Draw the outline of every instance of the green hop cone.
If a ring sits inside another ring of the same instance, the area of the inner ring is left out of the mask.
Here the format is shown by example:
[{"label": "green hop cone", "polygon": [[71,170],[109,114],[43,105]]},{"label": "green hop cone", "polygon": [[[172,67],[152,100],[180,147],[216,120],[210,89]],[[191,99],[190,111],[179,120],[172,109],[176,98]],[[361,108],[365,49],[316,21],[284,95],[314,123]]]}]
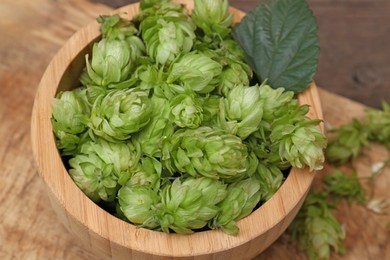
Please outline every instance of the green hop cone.
[{"label": "green hop cone", "polygon": [[100,26],[100,30],[102,33],[102,37],[105,38],[112,40],[124,40],[127,38],[137,34],[139,32],[138,31],[130,20],[122,18],[117,14],[113,14],[115,15],[102,15],[97,18],[97,21],[101,24]]},{"label": "green hop cone", "polygon": [[119,84],[128,79],[134,67],[134,63],[132,61],[132,55],[130,45],[126,41],[120,40],[113,40],[103,39],[93,45],[92,56],[91,62],[89,59],[89,54],[86,55],[86,72],[89,78],[83,80],[90,83],[91,82],[98,86],[111,87],[115,87]]},{"label": "green hop cone", "polygon": [[156,7],[154,6],[159,5],[169,3],[172,1],[170,0],[141,0],[140,3],[140,7],[141,11],[142,11],[146,9]]},{"label": "green hop cone", "polygon": [[96,138],[96,140],[84,144],[81,149],[81,153],[86,155],[90,154],[94,154],[98,155],[103,162],[108,165],[112,165],[112,174],[116,177],[118,184],[123,185],[128,181],[137,167],[140,160],[140,149],[134,145],[130,142],[113,143],[105,140],[101,138]]},{"label": "green hop cone", "polygon": [[198,98],[196,94],[190,90],[185,93],[180,94],[173,98],[170,103],[171,109],[169,116],[170,121],[174,123],[178,126],[182,128],[196,128],[200,126],[202,122],[203,118],[202,100]]},{"label": "green hop cone", "polygon": [[274,165],[266,165],[262,163],[259,163],[255,176],[259,183],[261,188],[261,197],[263,201],[267,201],[268,200],[273,196],[283,183],[284,179],[284,176],[282,172],[279,168]]},{"label": "green hop cone", "polygon": [[193,233],[193,230],[202,228],[206,226],[208,222],[218,214],[219,209],[216,205],[226,197],[226,186],[217,180],[202,177],[200,178],[193,178],[189,177],[183,181],[178,178],[174,180],[172,184],[166,186],[162,189],[161,194],[162,201],[161,201],[159,216],[162,231],[169,233],[171,229],[177,233],[184,234]]},{"label": "green hop cone", "polygon": [[179,83],[189,87],[194,91],[198,93],[204,94],[209,93],[217,87],[219,83],[222,70],[222,66],[217,62],[205,55],[200,53],[193,52],[185,54],[172,65],[169,70],[169,74],[167,80],[168,83]]},{"label": "green hop cone", "polygon": [[116,141],[126,140],[130,138],[131,134],[137,132],[148,124],[152,110],[152,104],[148,96],[148,92],[134,88],[126,90],[114,90],[110,92],[105,96],[99,96],[96,100],[92,108],[91,117],[88,124],[94,135],[102,137],[107,140],[115,142]]},{"label": "green hop cone", "polygon": [[339,170],[335,170],[329,174],[324,175],[324,181],[325,191],[329,194],[331,194],[338,199],[342,198],[346,198],[350,204],[352,201],[356,201],[361,204],[365,204],[365,193],[363,188],[361,184],[355,171],[350,175],[348,175],[343,172]]},{"label": "green hop cone", "polygon": [[218,87],[218,93],[223,96],[227,97],[228,95],[235,87],[240,85],[249,86],[252,76],[252,72],[249,66],[242,62],[229,61],[228,65],[224,67],[221,76],[221,81]]},{"label": "green hop cone", "polygon": [[292,166],[289,162],[281,159],[279,153],[278,147],[273,145],[268,135],[266,135],[261,131],[257,131],[246,139],[245,143],[247,146],[249,151],[255,154],[259,161],[264,165],[273,165],[282,170],[287,169]]},{"label": "green hop cone", "polygon": [[185,129],[176,131],[164,144],[162,160],[166,167],[173,173],[177,171],[190,174],[192,176],[203,176],[218,179],[228,179],[247,174],[249,164],[247,147],[244,145],[239,137],[225,133],[221,130],[215,130],[209,127],[200,127],[196,129]]},{"label": "green hop cone", "polygon": [[90,108],[86,100],[86,94],[85,89],[77,89],[73,91],[60,92],[52,101],[52,117],[51,121],[56,139],[57,147],[62,150],[62,154],[67,155],[76,154],[81,144],[89,138],[84,134],[87,128],[86,123],[86,118],[89,116]]},{"label": "green hop cone", "polygon": [[132,140],[140,145],[143,153],[148,156],[153,156],[157,158],[161,157],[162,146],[165,139],[170,137],[174,132],[174,124],[170,122],[168,118],[170,109],[169,103],[166,99],[157,97],[155,95],[150,99],[153,104],[153,111],[150,117],[149,123],[140,131],[137,134],[133,135]]},{"label": "green hop cone", "polygon": [[176,11],[168,11],[161,14],[150,15],[141,21],[140,28],[144,42],[146,46],[146,50],[149,57],[157,63],[162,65],[169,64],[180,54],[189,52],[192,48],[196,37],[195,32],[195,27],[191,20],[184,12]]},{"label": "green hop cone", "polygon": [[160,199],[156,192],[150,187],[142,185],[137,184],[133,184],[129,182],[118,191],[118,199],[120,207],[121,213],[133,224],[152,229],[158,227],[159,223],[156,217],[155,209],[156,205],[160,202]]},{"label": "green hop cone", "polygon": [[239,85],[232,89],[224,100],[225,116],[228,121],[232,121],[237,122],[237,134],[241,139],[245,139],[251,134],[259,129],[259,126],[262,119],[263,109],[263,105],[260,98],[260,93],[258,85],[251,87]]},{"label": "green hop cone", "polygon": [[294,91],[287,91],[283,88],[278,88],[276,89],[272,88],[268,85],[261,85],[260,88],[260,95],[263,105],[263,120],[270,123],[274,120],[277,114],[281,114],[285,112],[285,109],[291,105],[295,105],[297,102],[294,98]]},{"label": "green hop cone", "polygon": [[382,110],[374,109],[367,109],[365,119],[365,124],[369,130],[369,139],[378,142],[385,144],[390,151],[390,105],[384,101],[382,103]]},{"label": "green hop cone", "polygon": [[89,198],[95,202],[99,202],[100,200],[107,201],[114,201],[118,189],[117,180],[117,176],[113,172],[113,164],[107,164],[95,153],[90,153],[88,154],[81,154],[77,155],[69,160],[70,169],[69,174],[76,184]]},{"label": "green hop cone", "polygon": [[330,253],[332,248],[338,253],[344,253],[345,249],[344,245],[345,233],[342,226],[333,215],[330,209],[332,207],[326,200],[327,195],[322,192],[312,192],[306,199],[303,206],[294,220],[288,228],[288,232],[308,254],[309,259],[330,259]]},{"label": "green hop cone", "polygon": [[215,229],[220,229],[224,232],[231,235],[238,235],[239,229],[236,224],[237,221],[249,215],[253,210],[259,202],[261,198],[261,188],[258,182],[252,178],[248,178],[243,180],[233,183],[228,186],[226,198],[220,203],[217,205],[220,207],[220,211],[216,217],[211,221],[209,223],[210,228]]},{"label": "green hop cone", "polygon": [[203,111],[203,120],[202,125],[206,126],[210,126],[215,125],[215,121],[217,120],[219,112],[220,112],[220,106],[222,98],[216,95],[209,95],[203,99],[203,103],[202,107]]},{"label": "green hop cone", "polygon": [[297,106],[293,109],[287,105],[283,116],[281,116],[272,122],[272,131],[270,135],[270,139],[272,143],[271,149],[277,149],[281,159],[289,162],[293,167],[302,168],[309,165],[310,171],[322,169],[325,158],[324,155],[324,150],[327,144],[327,139],[318,127],[320,120],[313,120],[305,116],[308,111],[308,106]]},{"label": "green hop cone", "polygon": [[253,71],[249,68],[251,67],[245,62],[245,53],[244,51],[238,42],[230,35],[222,40],[219,44],[219,48],[223,55],[222,56],[228,59],[227,65],[231,62],[238,62],[242,64],[245,69],[246,70],[251,70],[247,73],[251,75],[253,75]]},{"label": "green hop cone", "polygon": [[142,21],[146,19],[147,17],[158,16],[166,16],[181,17],[187,15],[187,10],[184,5],[172,2],[172,0],[141,0],[140,3],[140,11],[135,18],[135,21]]},{"label": "green hop cone", "polygon": [[192,18],[197,26],[203,30],[206,35],[218,35],[222,38],[228,35],[231,31],[230,26],[232,23],[233,16],[229,11],[229,4],[227,0],[194,0],[194,10],[192,14]]},{"label": "green hop cone", "polygon": [[359,120],[354,119],[350,124],[344,125],[337,129],[332,131],[338,138],[330,138],[327,149],[325,151],[326,160],[331,163],[339,165],[343,164],[355,158],[360,155],[364,147],[369,146],[369,131],[367,127],[358,121]]},{"label": "green hop cone", "polygon": [[147,186],[151,188],[156,191],[160,188],[160,182],[162,170],[162,166],[160,160],[159,162],[156,158],[150,157],[143,157],[140,162],[139,166],[134,172],[131,177],[129,181],[130,184]]}]

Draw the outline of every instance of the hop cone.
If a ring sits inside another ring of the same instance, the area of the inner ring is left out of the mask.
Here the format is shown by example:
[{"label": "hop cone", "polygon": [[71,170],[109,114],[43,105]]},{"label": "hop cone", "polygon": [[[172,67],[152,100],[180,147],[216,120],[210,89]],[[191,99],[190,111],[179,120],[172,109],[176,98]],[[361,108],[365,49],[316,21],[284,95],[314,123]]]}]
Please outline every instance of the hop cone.
[{"label": "hop cone", "polygon": [[333,131],[338,138],[331,138],[325,151],[326,161],[337,164],[343,164],[357,157],[361,153],[363,148],[369,145],[369,130],[361,123],[357,120],[353,120],[351,124],[344,125],[334,131]]},{"label": "hop cone", "polygon": [[251,134],[259,129],[259,126],[262,119],[263,111],[263,105],[261,101],[259,87],[255,86],[251,87],[239,85],[233,88],[229,93],[227,97],[224,101],[225,112],[226,114],[225,116],[228,121],[237,121],[237,135],[243,139],[245,139]]},{"label": "hop cone", "polygon": [[220,130],[215,130],[209,127],[200,127],[196,129],[177,130],[172,137],[165,142],[163,149],[163,155],[162,159],[168,169],[172,172],[178,171],[182,173],[187,173],[193,176],[204,176],[216,179],[220,178],[227,179],[239,176],[245,174],[249,167],[248,154],[247,148],[242,142],[240,138],[230,134],[226,134]]},{"label": "hop cone", "polygon": [[273,89],[268,85],[261,85],[260,88],[260,94],[263,105],[263,120],[269,123],[273,121],[278,114],[282,114],[285,112],[286,106],[296,105],[294,97],[294,93],[291,91],[286,91],[282,88]]},{"label": "hop cone", "polygon": [[87,130],[86,119],[90,112],[90,108],[86,100],[86,95],[85,90],[77,89],[76,90],[63,92],[59,93],[52,101],[52,120],[53,131],[56,137],[57,147],[61,150],[64,155],[69,155],[77,153],[80,145],[87,139],[85,134],[82,134]]},{"label": "hop cone", "polygon": [[255,176],[259,183],[261,188],[261,197],[263,201],[266,201],[270,199],[276,192],[280,187],[282,184],[284,180],[284,176],[282,172],[277,166],[273,165],[267,165],[260,163],[259,164]]},{"label": "hop cone", "polygon": [[282,170],[291,167],[291,164],[287,161],[285,161],[280,158],[279,151],[277,145],[273,145],[268,135],[264,135],[261,131],[257,131],[246,139],[245,143],[247,146],[249,151],[255,154],[259,161],[264,165],[273,165],[277,167]]},{"label": "hop cone", "polygon": [[123,214],[131,223],[152,229],[158,227],[159,223],[157,218],[155,216],[155,206],[159,203],[160,199],[156,192],[150,187],[138,184],[133,184],[129,182],[118,191],[118,198],[120,209]]},{"label": "hop cone", "polygon": [[140,163],[138,167],[134,172],[131,177],[128,183],[130,184],[146,186],[156,191],[160,188],[160,182],[162,171],[162,167],[161,162],[156,159],[157,158],[149,157],[146,157],[142,158]]},{"label": "hop cone", "polygon": [[81,154],[77,155],[69,160],[70,169],[69,173],[71,177],[79,188],[93,201],[98,202],[101,200],[106,201],[114,201],[118,188],[117,181],[117,176],[113,172],[113,164],[107,164],[95,153],[90,153],[88,154]]},{"label": "hop cone", "polygon": [[326,194],[319,192],[312,192],[306,199],[302,207],[297,216],[287,230],[295,240],[296,239],[302,248],[307,252],[310,259],[330,259],[330,251],[332,247],[336,252],[343,253],[345,250],[343,243],[344,242],[345,234],[341,225],[335,218],[330,210],[330,206],[326,200]]},{"label": "hop cone", "polygon": [[164,65],[166,64],[170,64],[179,54],[189,52],[192,48],[196,37],[194,31],[195,31],[195,27],[189,17],[185,12],[181,5],[173,4],[167,3],[169,4],[161,4],[154,8],[148,8],[140,15],[146,18],[139,18],[142,20],[140,26],[141,34],[146,46],[147,53],[156,63]]},{"label": "hop cone", "polygon": [[241,85],[245,86],[249,86],[252,76],[252,72],[250,68],[245,63],[236,61],[231,61],[229,60],[227,65],[223,69],[221,76],[221,81],[218,87],[218,93],[223,96],[227,97],[230,92],[237,86]]},{"label": "hop cone", "polygon": [[100,136],[109,141],[128,140],[131,134],[138,131],[148,124],[152,110],[152,104],[149,99],[147,92],[133,88],[134,89],[122,90],[113,90],[106,95],[99,96],[93,105],[89,122],[89,126],[95,135]]},{"label": "hop cone", "polygon": [[97,21],[101,24],[100,29],[103,38],[106,38],[112,40],[125,40],[129,37],[136,35],[138,31],[130,20],[121,18],[118,14],[114,14],[116,15],[104,15],[97,17]]},{"label": "hop cone", "polygon": [[298,106],[294,109],[287,107],[285,112],[284,110],[284,115],[279,117],[273,121],[271,126],[272,130],[270,138],[272,145],[271,149],[278,149],[281,160],[287,160],[293,167],[301,168],[305,166],[309,166],[310,170],[315,170],[322,169],[322,165],[325,159],[323,151],[327,145],[327,141],[325,137],[317,126],[320,122],[319,120],[312,120],[304,116],[308,113],[308,111],[308,106]]},{"label": "hop cone", "polygon": [[130,142],[123,142],[117,143],[109,142],[101,138],[97,138],[96,141],[91,141],[83,145],[81,149],[81,153],[88,155],[89,154],[96,154],[104,163],[108,165],[112,165],[112,174],[116,176],[117,181],[120,185],[124,185],[130,178],[137,167],[140,159],[140,149],[135,146]]},{"label": "hop cone", "polygon": [[177,233],[184,234],[192,233],[194,229],[200,229],[207,225],[208,222],[218,214],[219,209],[216,205],[226,197],[226,186],[217,180],[202,177],[200,178],[192,178],[190,177],[181,182],[180,179],[175,179],[172,184],[164,187],[161,193],[161,197],[162,199],[158,215],[160,220],[161,229],[165,232],[169,233],[171,229]]},{"label": "hop cone", "polygon": [[363,188],[355,171],[350,175],[348,175],[343,172],[339,170],[335,170],[329,174],[323,175],[325,190],[328,194],[332,194],[335,198],[346,198],[349,202],[356,201],[361,204],[365,204],[365,192]]},{"label": "hop cone", "polygon": [[206,35],[212,35],[216,34],[222,37],[227,36],[231,31],[229,27],[231,26],[233,16],[229,13],[229,4],[227,0],[195,0],[194,3],[195,4],[193,12],[192,17],[196,25],[203,30]]},{"label": "hop cone", "polygon": [[162,146],[165,139],[170,137],[174,132],[174,125],[170,121],[168,117],[170,108],[169,103],[166,99],[160,98],[155,95],[151,99],[153,106],[153,111],[150,117],[150,121],[141,131],[134,135],[132,139],[141,146],[141,150],[145,155],[152,156],[159,158],[161,157]]},{"label": "hop cone", "polygon": [[259,183],[257,181],[247,177],[247,179],[236,182],[229,185],[227,191],[227,196],[222,202],[218,204],[221,210],[219,214],[211,221],[210,220],[209,226],[214,229],[218,228],[222,229],[225,233],[233,235],[238,235],[239,229],[236,224],[237,221],[245,217],[251,213],[255,207],[259,203],[261,196],[261,192]]},{"label": "hop cone", "polygon": [[180,94],[173,98],[170,103],[171,109],[169,116],[170,121],[174,122],[178,126],[182,128],[196,128],[200,126],[202,122],[203,118],[202,100],[201,100],[191,91],[188,93],[184,93]]},{"label": "hop cone", "polygon": [[167,83],[173,83],[177,82],[189,87],[195,92],[204,94],[209,93],[215,89],[219,83],[222,70],[222,66],[217,62],[212,59],[206,55],[199,53],[192,52],[184,55],[177,61],[174,63],[169,71],[169,75],[167,79]]},{"label": "hop cone", "polygon": [[86,55],[86,72],[89,79],[83,79],[84,84],[90,84],[92,83],[98,86],[113,87],[128,79],[134,67],[134,64],[132,58],[132,51],[129,44],[125,41],[121,40],[115,40],[103,39],[93,45],[92,56],[91,62],[89,59],[89,54]]},{"label": "hop cone", "polygon": [[390,149],[390,105],[384,101],[382,104],[382,110],[372,109],[368,109],[366,112],[365,123],[370,132],[369,136],[370,140],[378,142],[383,143]]}]

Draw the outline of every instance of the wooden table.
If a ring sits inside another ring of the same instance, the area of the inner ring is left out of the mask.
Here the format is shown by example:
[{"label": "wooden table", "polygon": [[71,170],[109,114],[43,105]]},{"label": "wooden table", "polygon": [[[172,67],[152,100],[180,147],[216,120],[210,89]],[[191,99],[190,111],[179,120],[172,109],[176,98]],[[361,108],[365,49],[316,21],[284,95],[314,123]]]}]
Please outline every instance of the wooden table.
[{"label": "wooden table", "polygon": [[[94,19],[97,15],[108,12],[111,8],[100,3],[83,0],[65,0],[61,1],[45,0],[1,0],[0,9],[0,160],[0,259],[100,259],[79,244],[57,220],[46,196],[43,184],[38,175],[30,146],[30,117],[35,91],[43,72],[51,59],[65,41],[78,29]],[[316,80],[319,85],[356,99],[360,98],[370,105],[378,106],[380,97],[389,99],[389,91],[384,91],[390,74],[389,50],[383,48],[388,42],[389,36],[381,34],[389,31],[389,19],[390,3],[383,1],[344,1],[340,4],[336,1],[309,1],[318,18],[322,47],[322,56]],[[390,259],[390,231],[386,231],[384,227],[390,216],[376,215],[359,206],[344,204],[337,212],[338,219],[345,224],[347,235],[346,245],[348,253],[342,257],[334,255],[331,259]],[[320,93],[326,122],[336,127],[347,122],[353,117],[361,117],[365,108],[363,105],[321,89]],[[304,255],[284,235],[263,254],[255,259],[305,259]],[[383,160],[387,155],[385,150],[378,146],[374,146],[357,165],[360,175],[367,175],[370,171],[371,164]],[[390,172],[388,169],[381,177],[376,195],[390,198]],[[232,5],[248,11],[256,1],[231,1]],[[361,26],[361,32],[353,31],[357,26]],[[322,173],[329,172],[328,166]]]}]

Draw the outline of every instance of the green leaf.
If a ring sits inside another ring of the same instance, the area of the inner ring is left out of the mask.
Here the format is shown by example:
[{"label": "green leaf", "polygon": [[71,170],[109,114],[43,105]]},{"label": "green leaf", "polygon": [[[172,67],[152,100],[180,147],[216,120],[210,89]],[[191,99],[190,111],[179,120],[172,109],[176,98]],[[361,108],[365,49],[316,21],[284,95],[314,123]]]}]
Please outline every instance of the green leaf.
[{"label": "green leaf", "polygon": [[275,88],[281,87],[296,92],[301,92],[309,85],[316,71],[317,67],[319,52],[319,40],[317,34],[317,26],[315,18],[310,8],[305,0],[271,0],[264,4],[261,4],[245,16],[242,21],[233,28],[233,34],[235,38],[244,50],[246,62],[252,67],[260,82],[267,80],[268,84]]}]

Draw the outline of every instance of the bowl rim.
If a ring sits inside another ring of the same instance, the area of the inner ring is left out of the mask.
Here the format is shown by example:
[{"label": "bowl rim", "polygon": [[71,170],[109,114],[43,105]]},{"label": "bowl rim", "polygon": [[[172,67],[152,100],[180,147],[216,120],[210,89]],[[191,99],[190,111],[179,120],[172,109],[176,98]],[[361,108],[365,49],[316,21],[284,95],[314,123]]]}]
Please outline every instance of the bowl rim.
[{"label": "bowl rim", "polygon": [[[230,236],[219,230],[214,230],[199,232],[190,235],[170,234],[137,227],[111,215],[91,201],[76,185],[70,177],[62,162],[61,157],[56,146],[51,124],[51,101],[63,80],[72,80],[64,78],[64,72],[72,68],[72,61],[84,51],[86,47],[79,42],[83,42],[89,45],[100,37],[99,23],[93,21],[75,33],[59,51],[47,67],[39,85],[34,102],[31,125],[31,137],[34,156],[39,169],[39,174],[46,184],[51,202],[59,203],[60,207],[57,211],[66,210],[66,217],[62,217],[63,222],[72,230],[87,229],[90,236],[103,238],[121,247],[129,248],[134,251],[153,255],[181,257],[207,254],[224,251],[245,245],[248,241],[257,240],[260,236],[267,235],[267,243],[270,244],[277,239],[269,235],[270,231],[281,233],[286,229],[302,204],[309,190],[315,174],[309,172],[305,169],[292,169],[289,175],[274,196],[251,214],[237,222],[240,231],[237,236]],[[310,104],[309,117],[323,119],[317,88],[314,81],[310,87],[298,96],[300,104]],[[114,11],[111,13],[123,13],[125,17],[130,19],[138,12],[139,2],[125,6]],[[236,23],[246,14],[232,7],[234,11]],[[192,10],[192,1],[181,0],[176,2],[184,3]],[[209,244],[202,243],[202,247],[193,247],[203,241],[213,241]],[[80,226],[72,224],[75,219]],[[324,132],[322,124],[320,129]]]}]

